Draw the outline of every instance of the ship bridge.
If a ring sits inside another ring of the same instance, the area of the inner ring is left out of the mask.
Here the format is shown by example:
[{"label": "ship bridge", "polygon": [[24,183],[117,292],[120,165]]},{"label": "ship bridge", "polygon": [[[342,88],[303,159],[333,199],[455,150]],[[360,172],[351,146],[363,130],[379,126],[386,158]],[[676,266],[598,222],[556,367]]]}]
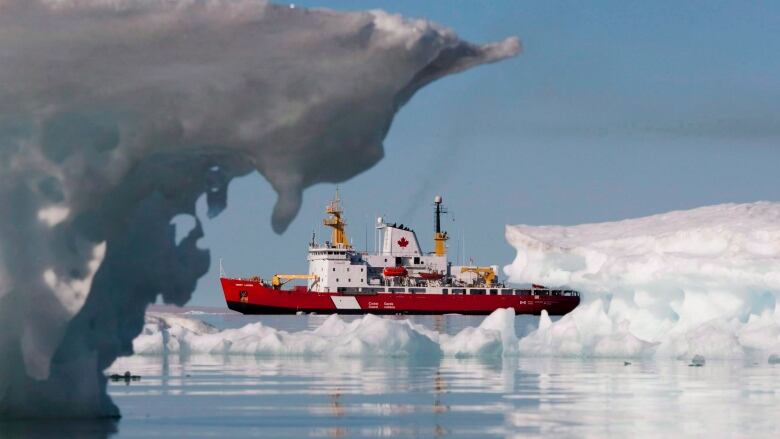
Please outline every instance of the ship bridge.
[{"label": "ship bridge", "polygon": [[337,190],[335,197],[328,203],[323,224],[331,229],[331,239],[323,244],[316,244],[313,238],[308,250],[309,275],[314,276],[309,282],[309,289],[333,291],[371,290],[372,287],[389,286],[439,287],[445,285],[494,284],[498,275],[498,266],[481,267],[455,266],[448,262],[446,249],[447,233],[441,230],[441,215],[447,213],[442,207],[442,198],[438,195],[434,200],[434,252],[423,253],[416,232],[403,224],[385,222],[381,217],[377,222],[377,228],[381,234],[381,247],[379,253],[357,252],[348,241],[343,207]]}]

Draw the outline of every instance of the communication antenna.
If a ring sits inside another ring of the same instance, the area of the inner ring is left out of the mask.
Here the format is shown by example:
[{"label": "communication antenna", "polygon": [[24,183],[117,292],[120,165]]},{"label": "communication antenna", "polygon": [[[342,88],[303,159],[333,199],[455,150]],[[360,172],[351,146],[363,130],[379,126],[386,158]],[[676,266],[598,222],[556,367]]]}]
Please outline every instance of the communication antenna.
[{"label": "communication antenna", "polygon": [[378,216],[376,222],[374,233],[374,253],[378,253],[380,246],[380,241],[382,236],[380,231],[385,228],[384,217],[382,216]]}]

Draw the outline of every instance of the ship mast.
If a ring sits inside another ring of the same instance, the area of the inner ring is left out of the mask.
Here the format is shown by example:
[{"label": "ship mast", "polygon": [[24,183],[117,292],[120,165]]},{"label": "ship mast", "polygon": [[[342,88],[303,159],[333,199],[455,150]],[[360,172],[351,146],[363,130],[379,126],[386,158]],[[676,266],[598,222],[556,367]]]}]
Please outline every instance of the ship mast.
[{"label": "ship mast", "polygon": [[346,223],[342,217],[343,211],[341,207],[338,186],[336,189],[335,198],[330,202],[326,208],[326,213],[331,216],[323,220],[324,225],[332,228],[332,235],[331,242],[333,247],[346,248],[351,248],[345,232]]},{"label": "ship mast", "polygon": [[442,207],[442,197],[438,195],[434,198],[435,211],[434,209],[434,227],[435,225],[434,241],[435,245],[434,250],[436,256],[446,256],[446,242],[449,238],[446,232],[441,231],[441,214],[447,213],[447,210]]}]

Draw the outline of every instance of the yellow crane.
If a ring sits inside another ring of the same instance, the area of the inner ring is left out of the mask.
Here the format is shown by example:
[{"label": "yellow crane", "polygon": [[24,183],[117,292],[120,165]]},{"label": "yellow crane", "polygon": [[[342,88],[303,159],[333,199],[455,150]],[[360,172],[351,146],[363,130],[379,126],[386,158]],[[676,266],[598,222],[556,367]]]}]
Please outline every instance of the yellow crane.
[{"label": "yellow crane", "polygon": [[485,285],[493,285],[495,281],[496,277],[495,270],[491,267],[461,267],[460,274],[467,273],[475,273],[483,280]]},{"label": "yellow crane", "polygon": [[319,276],[311,274],[306,275],[298,274],[275,274],[272,278],[272,285],[274,288],[278,288],[289,282],[293,280],[315,280],[314,284],[319,280]]}]

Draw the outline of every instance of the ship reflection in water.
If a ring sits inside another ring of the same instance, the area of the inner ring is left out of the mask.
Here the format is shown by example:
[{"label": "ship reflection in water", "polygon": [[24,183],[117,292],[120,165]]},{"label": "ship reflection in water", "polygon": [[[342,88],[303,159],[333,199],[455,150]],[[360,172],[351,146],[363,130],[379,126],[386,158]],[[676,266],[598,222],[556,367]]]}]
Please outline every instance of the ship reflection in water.
[{"label": "ship reflection in water", "polygon": [[[752,437],[773,436],[780,426],[775,414],[780,387],[780,367],[764,364],[708,361],[704,367],[692,368],[683,361],[633,361],[625,366],[622,358],[597,360],[508,358],[481,359],[345,358],[260,358],[245,356],[175,356],[137,356],[121,359],[106,372],[110,373],[129,371],[142,377],[140,381],[109,383],[109,392],[124,414],[120,422],[20,423],[1,425],[3,437],[58,437],[68,438],[139,437],[177,438],[184,437],[503,437],[549,436],[596,437],[663,437],[689,435],[720,437],[721,431],[740,432]],[[419,318],[415,321],[445,332],[457,332],[464,325],[475,325],[476,317],[446,316]],[[292,331],[316,326],[322,316],[263,317],[263,323]],[[250,317],[244,316],[216,321],[222,327],[242,326]],[[519,321],[518,334],[533,322]]]}]

